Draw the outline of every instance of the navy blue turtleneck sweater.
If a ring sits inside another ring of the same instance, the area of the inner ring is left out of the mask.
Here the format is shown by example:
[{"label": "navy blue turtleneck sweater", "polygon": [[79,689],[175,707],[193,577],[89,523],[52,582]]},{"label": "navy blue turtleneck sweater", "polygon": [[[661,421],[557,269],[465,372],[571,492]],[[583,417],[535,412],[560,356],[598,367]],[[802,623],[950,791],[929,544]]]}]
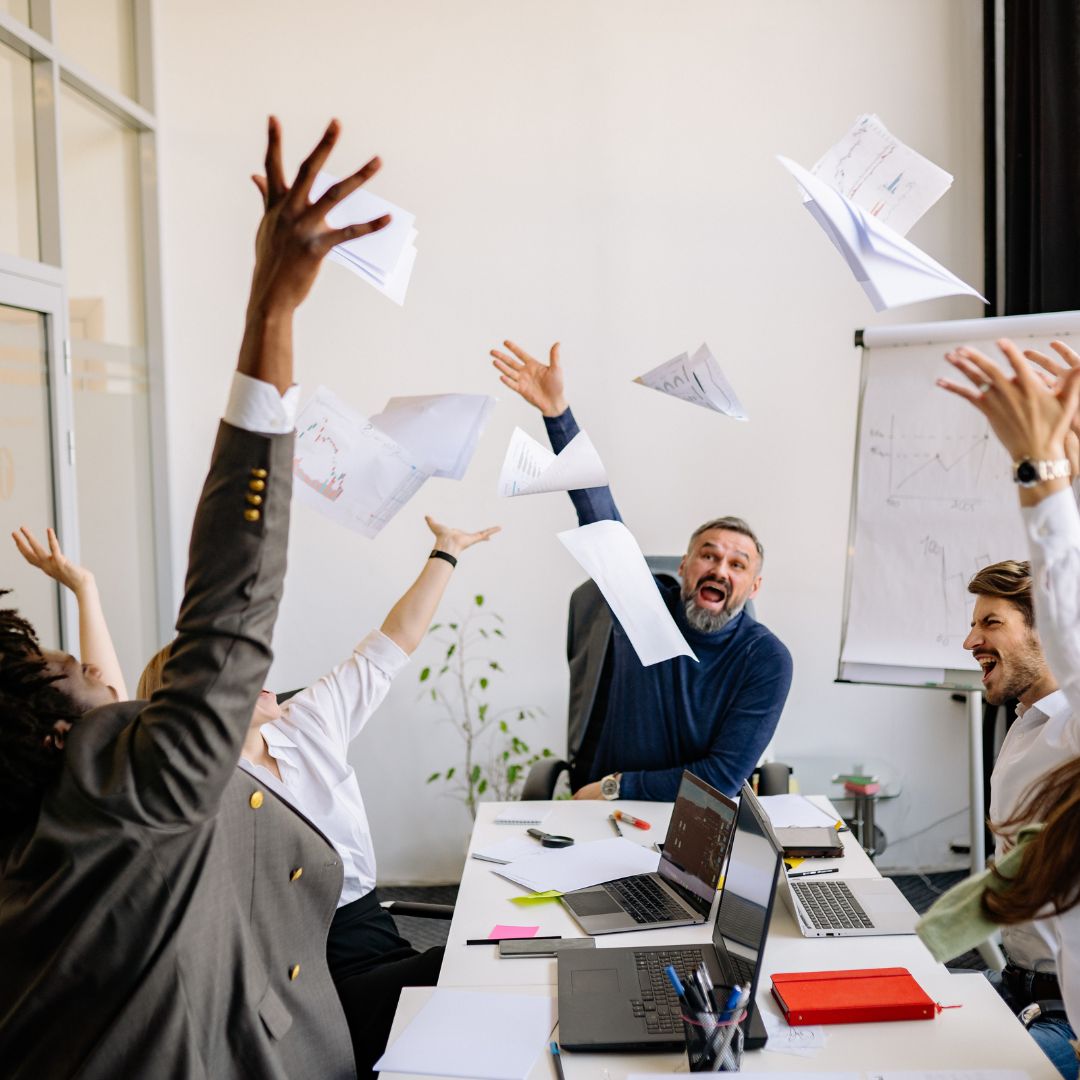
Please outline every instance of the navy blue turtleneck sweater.
[{"label": "navy blue turtleneck sweater", "polygon": [[[621,772],[621,798],[666,801],[674,800],[683,768],[687,769],[728,795],[736,794],[757,763],[777,724],[791,684],[792,662],[788,650],[778,638],[744,611],[716,633],[700,633],[687,624],[678,587],[657,580],[658,588],[698,661],[682,656],[647,667],[642,666],[622,627],[614,619],[612,675],[606,714],[589,775],[593,781],[613,772]],[[607,519],[621,520],[609,487],[571,491],[580,525]],[[579,430],[569,408],[557,418],[544,418],[554,452],[559,453]]]}]

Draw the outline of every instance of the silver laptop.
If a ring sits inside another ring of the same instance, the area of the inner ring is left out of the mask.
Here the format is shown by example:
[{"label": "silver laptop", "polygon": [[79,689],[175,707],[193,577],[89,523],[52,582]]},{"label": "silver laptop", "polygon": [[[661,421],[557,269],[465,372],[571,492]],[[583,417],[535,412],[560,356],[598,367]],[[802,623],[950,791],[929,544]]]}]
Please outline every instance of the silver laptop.
[{"label": "silver laptop", "polygon": [[585,932],[594,935],[703,923],[707,920],[727,853],[737,812],[737,803],[689,772],[684,771],[674,806],[657,871],[616,880],[564,894],[560,900]]},{"label": "silver laptop", "polygon": [[894,883],[886,878],[863,878],[839,880],[816,878],[791,881],[785,874],[782,889],[802,935],[806,937],[844,937],[913,934],[919,916]]}]

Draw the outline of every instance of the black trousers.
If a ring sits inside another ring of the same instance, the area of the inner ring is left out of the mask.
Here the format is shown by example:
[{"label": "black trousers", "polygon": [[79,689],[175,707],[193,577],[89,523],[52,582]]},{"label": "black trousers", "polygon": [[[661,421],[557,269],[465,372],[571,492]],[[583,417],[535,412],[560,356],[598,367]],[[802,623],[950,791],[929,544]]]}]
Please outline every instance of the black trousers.
[{"label": "black trousers", "polygon": [[338,909],[329,932],[327,946],[328,965],[347,1019],[352,1040],[358,1076],[375,1076],[372,1067],[384,1051],[402,988],[406,986],[430,986],[436,984],[445,950],[440,946],[420,953],[401,937],[390,914],[379,906],[378,893],[374,891]]}]

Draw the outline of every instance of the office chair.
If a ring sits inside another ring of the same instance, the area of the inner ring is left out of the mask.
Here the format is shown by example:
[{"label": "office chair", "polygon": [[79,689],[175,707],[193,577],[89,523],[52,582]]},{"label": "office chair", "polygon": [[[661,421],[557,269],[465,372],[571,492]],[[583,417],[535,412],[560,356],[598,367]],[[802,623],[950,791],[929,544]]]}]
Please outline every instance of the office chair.
[{"label": "office chair", "polygon": [[[531,766],[522,791],[521,800],[551,800],[561,773],[568,773],[571,790],[576,790],[594,778],[583,774],[592,762],[605,715],[612,660],[610,645],[612,622],[610,611],[597,585],[590,579],[575,589],[571,595],[568,614],[567,655],[570,678],[566,759],[546,758]],[[678,584],[679,555],[645,556],[650,571],[666,584]],[[775,762],[762,768],[762,782],[767,784],[768,790],[759,787],[760,795],[787,792],[790,767]],[[754,615],[753,601],[747,601],[746,610]]]}]

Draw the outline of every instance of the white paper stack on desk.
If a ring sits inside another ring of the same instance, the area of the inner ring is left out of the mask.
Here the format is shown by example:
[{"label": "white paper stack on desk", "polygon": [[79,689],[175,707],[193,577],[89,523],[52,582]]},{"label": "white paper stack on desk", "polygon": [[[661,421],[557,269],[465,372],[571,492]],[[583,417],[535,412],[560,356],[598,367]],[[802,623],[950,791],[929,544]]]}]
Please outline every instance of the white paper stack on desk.
[{"label": "white paper stack on desk", "polygon": [[[415,241],[418,235],[413,214],[361,187],[333,208],[325,218],[331,227],[338,228],[375,219],[387,213],[392,217],[390,224],[377,232],[348,241],[335,247],[329,254],[330,258],[356,273],[379,291],[399,305],[403,304],[416,257]],[[339,178],[321,171],[313,181],[311,197],[314,202]]]},{"label": "white paper stack on desk", "polygon": [[553,890],[564,893],[624,877],[655,872],[659,864],[659,854],[622,837],[576,844],[565,848],[542,850],[493,870],[497,874],[534,892]]}]

